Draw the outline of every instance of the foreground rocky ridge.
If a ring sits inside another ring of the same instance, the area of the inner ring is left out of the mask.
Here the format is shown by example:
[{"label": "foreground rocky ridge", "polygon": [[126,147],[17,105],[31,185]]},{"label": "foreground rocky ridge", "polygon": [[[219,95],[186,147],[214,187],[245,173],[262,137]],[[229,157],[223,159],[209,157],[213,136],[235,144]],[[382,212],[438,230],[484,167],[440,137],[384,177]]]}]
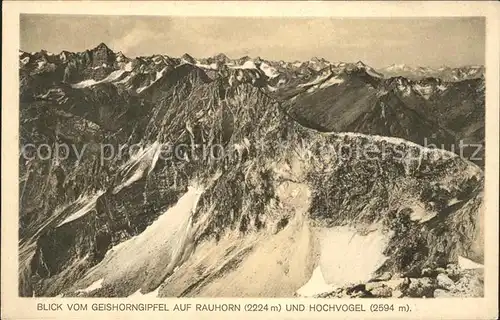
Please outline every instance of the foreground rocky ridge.
[{"label": "foreground rocky ridge", "polygon": [[358,284],[342,288],[338,288],[330,292],[326,292],[314,295],[317,298],[400,298],[404,297],[415,298],[439,298],[462,297],[483,297],[484,293],[484,273],[482,268],[470,269],[462,269],[454,264],[449,264],[446,268],[441,267],[434,269],[425,269],[420,277],[402,277],[389,273],[385,273],[380,277],[363,284]]},{"label": "foreground rocky ridge", "polygon": [[[96,81],[87,86],[45,81],[56,74],[51,71],[37,79],[32,70],[21,70],[21,143],[48,144],[66,143],[73,146],[66,160],[20,159],[20,294],[42,296],[127,296],[151,293],[162,296],[294,296],[320,266],[328,284],[347,279],[362,284],[387,272],[410,278],[420,277],[425,270],[455,263],[462,257],[482,262],[482,193],[484,176],[481,168],[451,152],[429,149],[400,138],[376,136],[387,132],[347,133],[324,132],[302,120],[296,101],[317,93],[308,91],[330,81],[323,89],[333,90],[340,78],[357,83],[356,90],[373,90],[371,71],[354,66],[337,74],[329,68],[319,82],[299,87],[293,101],[285,87],[281,92],[269,88],[272,78],[255,68],[207,68],[195,64],[213,64],[220,60],[198,62],[185,55],[186,63],[173,66],[140,92],[126,82],[142,73],[119,74],[92,74]],[[362,251],[365,242],[373,244],[373,253],[356,273],[332,271],[333,266],[346,266],[332,259],[330,245],[344,241],[345,236],[356,237],[348,252]],[[380,128],[370,115],[383,109],[387,120],[390,113],[426,123],[404,107],[386,98],[365,113],[364,128]],[[130,61],[99,46],[92,55],[92,68],[117,63],[128,65]],[[117,150],[125,145],[138,144],[141,149],[102,161],[102,147],[105,143]],[[166,159],[160,157],[164,144],[187,145],[180,155]],[[88,74],[68,71],[71,81],[87,81]],[[207,157],[199,147],[218,147],[217,157]],[[438,135],[443,134],[434,123],[425,127]],[[152,63],[170,63],[151,57]],[[319,99],[314,108],[324,108]],[[139,68],[146,68],[144,63],[137,61]],[[83,156],[78,155],[85,145]]]}]

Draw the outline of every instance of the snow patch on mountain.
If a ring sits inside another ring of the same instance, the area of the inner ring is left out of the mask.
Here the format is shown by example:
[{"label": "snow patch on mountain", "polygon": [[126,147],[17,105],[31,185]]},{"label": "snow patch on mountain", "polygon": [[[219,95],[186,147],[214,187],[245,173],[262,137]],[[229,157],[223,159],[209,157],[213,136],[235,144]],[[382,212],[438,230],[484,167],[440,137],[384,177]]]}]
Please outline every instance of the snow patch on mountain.
[{"label": "snow patch on mountain", "polygon": [[315,92],[317,90],[326,88],[331,86],[334,85],[340,84],[344,82],[344,79],[336,77],[333,77],[329,74],[325,74],[327,75],[322,75],[315,79],[307,83],[297,85],[299,86],[297,87],[309,87],[306,92],[311,93]]},{"label": "snow patch on mountain", "polygon": [[[420,152],[421,157],[427,156],[434,153],[438,156],[445,158],[455,158],[460,156],[455,153],[447,150],[436,148],[432,148],[426,147],[410,141],[401,138],[384,136],[363,134],[355,132],[333,132],[329,133],[323,133],[329,135],[336,135],[340,137],[362,138],[374,141],[375,142],[382,142],[384,141],[396,145],[406,144],[409,147],[417,148]],[[482,176],[482,169],[477,165],[469,161],[468,164],[467,171],[463,175],[472,176]]]},{"label": "snow patch on mountain", "polygon": [[325,279],[321,270],[321,266],[317,266],[313,272],[311,277],[306,284],[297,290],[297,295],[303,297],[313,297],[319,294],[333,291],[336,287],[327,283],[326,283]]},{"label": "snow patch on mountain", "polygon": [[469,259],[459,256],[458,259],[458,264],[461,269],[483,269],[484,267],[483,265],[475,262]]},{"label": "snow patch on mountain", "polygon": [[216,63],[208,64],[203,64],[199,62],[196,62],[195,66],[196,65],[198,67],[211,70],[217,70],[218,68]]},{"label": "snow patch on mountain", "polygon": [[377,72],[372,68],[370,67],[366,67],[365,69],[367,73],[368,74],[373,77],[378,78],[383,78],[383,75]]},{"label": "snow patch on mountain", "polygon": [[419,84],[415,84],[413,88],[416,91],[422,96],[426,99],[429,99],[430,97],[433,93],[433,87],[430,85],[426,85],[424,86]]},{"label": "snow patch on mountain", "polygon": [[114,83],[117,84],[123,84],[128,82],[132,77],[132,75],[128,74],[130,75],[128,75],[122,79]]},{"label": "snow patch on mountain", "polygon": [[79,89],[93,86],[102,83],[106,83],[113,82],[120,78],[126,71],[124,70],[116,70],[112,72],[107,76],[107,77],[99,81],[95,81],[94,79],[87,79],[75,84],[71,84],[71,87],[74,88]]},{"label": "snow patch on mountain", "polygon": [[114,81],[120,78],[121,76],[125,71],[126,70],[118,70],[111,72],[107,77],[97,83],[110,82]]},{"label": "snow patch on mountain", "polygon": [[43,68],[47,63],[46,61],[42,60],[43,61],[38,61],[37,63],[38,67],[37,65],[38,69],[39,69]]},{"label": "snow patch on mountain", "polygon": [[328,87],[334,85],[344,83],[344,79],[339,78],[335,77],[332,77],[319,85],[319,87],[320,89]]},{"label": "snow patch on mountain", "polygon": [[280,74],[276,71],[276,69],[270,66],[266,63],[261,63],[260,68],[268,78],[272,78],[271,79],[276,77]]},{"label": "snow patch on mountain", "polygon": [[234,69],[257,69],[257,68],[254,62],[250,60],[248,60],[241,65],[232,67]]},{"label": "snow patch on mountain", "polygon": [[[149,274],[154,275],[160,283],[162,275],[171,274],[175,268],[186,256],[186,250],[192,250],[192,215],[196,210],[199,199],[204,190],[202,186],[194,182],[189,187],[187,192],[171,207],[165,211],[150,225],[141,233],[123,242],[109,250],[103,260],[91,270],[85,281],[91,281],[91,279],[104,278],[110,285],[122,283],[132,274],[147,276],[140,270],[148,270]],[[135,293],[131,295],[143,295],[138,292],[146,279],[136,279],[136,281],[128,281],[127,285],[132,287]],[[150,295],[157,296],[157,292]]]},{"label": "snow patch on mountain", "polygon": [[324,228],[320,234],[320,265],[326,283],[335,286],[342,286],[350,284],[361,283],[369,281],[380,266],[385,262],[387,258],[383,253],[386,248],[391,237],[391,233],[384,233],[378,228],[368,232],[367,234],[362,234],[355,230],[348,227],[337,227],[333,228]]},{"label": "snow patch on mountain", "polygon": [[82,292],[87,293],[100,289],[104,280],[103,278],[100,279],[92,283],[91,285],[84,289],[80,289],[76,291],[74,292],[76,293],[78,293]]},{"label": "snow patch on mountain", "polygon": [[324,75],[321,75],[316,78],[313,80],[309,82],[303,84],[299,84],[298,87],[303,87],[316,85],[327,79],[330,75],[328,74]]},{"label": "snow patch on mountain", "polygon": [[89,87],[94,85],[98,83],[98,82],[93,79],[87,79],[89,80],[84,80],[80,82],[75,84],[71,84],[71,87],[74,88],[79,89]]},{"label": "snow patch on mountain", "polygon": [[144,86],[137,88],[136,92],[139,93],[143,92],[145,90],[149,87],[149,85],[145,85],[147,86]]},{"label": "snow patch on mountain", "polygon": [[448,87],[444,85],[440,84],[442,85],[438,85],[437,88],[439,90],[443,92],[443,91],[447,90]]},{"label": "snow patch on mountain", "polygon": [[95,206],[98,198],[103,194],[104,194],[104,191],[100,191],[98,192],[92,196],[86,196],[81,198],[77,201],[75,205],[80,206],[80,209],[75,212],[69,216],[56,227],[58,227],[82,217],[91,211],[95,209]]},{"label": "snow patch on mountain", "polygon": [[123,179],[125,180],[113,189],[113,193],[117,193],[124,188],[129,186],[141,178],[146,174],[148,174],[152,171],[156,164],[159,157],[159,155],[162,151],[162,145],[156,141],[149,146],[142,148],[135,154],[131,158],[124,166],[122,169],[126,177],[127,175],[130,177]]},{"label": "snow patch on mountain", "polygon": [[156,75],[156,77],[154,81],[155,82],[159,80],[165,73],[167,69],[166,67],[164,68],[160,71],[158,72],[157,70]]},{"label": "snow patch on mountain", "polygon": [[155,79],[148,84],[143,86],[136,89],[136,92],[139,93],[143,92],[145,90],[150,87],[164,76],[167,70],[167,66],[160,71],[157,71],[155,77]]},{"label": "snow patch on mountain", "polygon": [[403,96],[410,96],[411,94],[411,87],[408,85],[398,84],[397,89],[401,92]]},{"label": "snow patch on mountain", "polygon": [[129,72],[132,71],[133,67],[132,69],[132,63],[131,61],[129,62],[124,66],[124,70]]}]

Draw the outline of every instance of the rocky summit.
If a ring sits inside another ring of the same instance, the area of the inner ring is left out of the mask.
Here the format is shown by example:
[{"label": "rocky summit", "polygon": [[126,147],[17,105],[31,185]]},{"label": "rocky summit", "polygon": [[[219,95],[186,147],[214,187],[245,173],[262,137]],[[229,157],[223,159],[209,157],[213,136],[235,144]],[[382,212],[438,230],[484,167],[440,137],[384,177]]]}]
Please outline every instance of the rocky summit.
[{"label": "rocky summit", "polygon": [[131,58],[102,44],[83,52],[19,52],[20,97],[19,222],[19,295],[43,297],[64,296],[123,297],[148,295],[162,297],[442,297],[483,296],[483,225],[485,82],[482,67],[434,70],[399,66],[378,70],[362,62],[330,62],[317,56],[308,61],[282,62],[249,57],[231,58],[222,53],[199,59],[185,53],[181,58],[160,54]]}]

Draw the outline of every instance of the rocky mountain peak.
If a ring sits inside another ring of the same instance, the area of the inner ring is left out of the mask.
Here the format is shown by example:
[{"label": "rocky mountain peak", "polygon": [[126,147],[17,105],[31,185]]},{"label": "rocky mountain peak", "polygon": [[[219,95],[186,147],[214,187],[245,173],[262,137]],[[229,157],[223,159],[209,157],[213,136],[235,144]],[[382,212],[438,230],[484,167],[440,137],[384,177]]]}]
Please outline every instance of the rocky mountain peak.
[{"label": "rocky mountain peak", "polygon": [[360,61],[357,61],[355,65],[359,68],[365,68],[367,66],[364,62]]},{"label": "rocky mountain peak", "polygon": [[328,61],[326,59],[317,57],[315,56],[316,57],[312,57],[310,61],[318,63],[328,63]]},{"label": "rocky mountain peak", "polygon": [[213,57],[218,61],[226,63],[230,61],[230,59],[226,54],[222,53],[219,53]]},{"label": "rocky mountain peak", "polygon": [[104,50],[105,51],[109,51],[107,50],[111,51],[111,50],[105,43],[101,42],[100,44],[96,46],[93,50],[96,51],[100,51]]},{"label": "rocky mountain peak", "polygon": [[182,59],[189,63],[194,64],[196,63],[196,61],[192,56],[187,53],[185,53],[181,56],[181,60]]},{"label": "rocky mountain peak", "polygon": [[91,50],[92,64],[91,64],[93,68],[97,68],[104,67],[104,68],[109,67],[114,63],[115,59],[115,54],[106,44],[102,43],[99,44],[99,45]]}]

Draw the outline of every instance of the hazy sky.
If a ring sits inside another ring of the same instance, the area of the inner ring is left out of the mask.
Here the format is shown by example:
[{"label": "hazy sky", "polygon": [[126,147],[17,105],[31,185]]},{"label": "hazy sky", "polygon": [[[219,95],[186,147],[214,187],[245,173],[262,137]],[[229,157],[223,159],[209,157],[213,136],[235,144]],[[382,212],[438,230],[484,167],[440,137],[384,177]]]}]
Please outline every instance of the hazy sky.
[{"label": "hazy sky", "polygon": [[247,56],[289,61],[309,59],[314,56],[323,57],[328,60],[354,62],[360,60],[374,67],[383,67],[394,63],[425,66],[458,66],[472,64],[484,64],[485,46],[485,20],[481,18],[365,18],[361,19],[321,18],[248,18],[226,17],[220,18],[178,17],[62,15],[22,15],[20,23],[21,49],[25,51],[38,51],[42,49],[57,53],[63,50],[80,51],[92,48],[103,42],[115,51],[121,51],[129,57],[156,54],[179,56],[186,52],[195,57],[206,57],[222,52],[233,58]]}]

